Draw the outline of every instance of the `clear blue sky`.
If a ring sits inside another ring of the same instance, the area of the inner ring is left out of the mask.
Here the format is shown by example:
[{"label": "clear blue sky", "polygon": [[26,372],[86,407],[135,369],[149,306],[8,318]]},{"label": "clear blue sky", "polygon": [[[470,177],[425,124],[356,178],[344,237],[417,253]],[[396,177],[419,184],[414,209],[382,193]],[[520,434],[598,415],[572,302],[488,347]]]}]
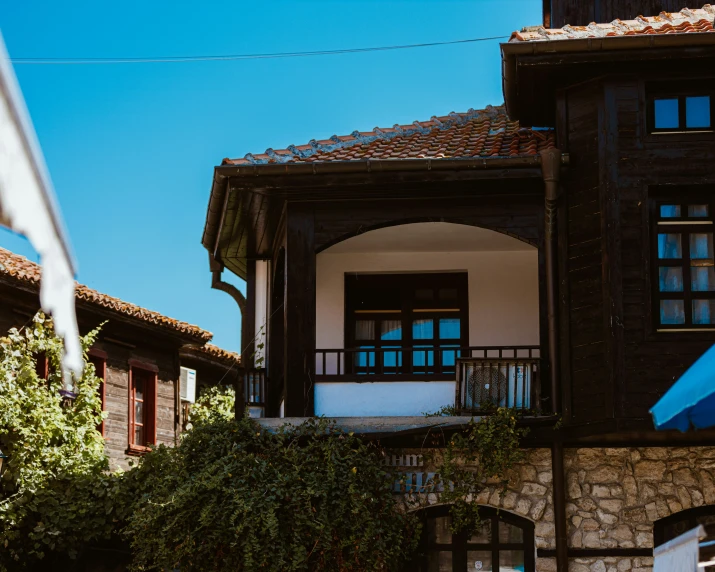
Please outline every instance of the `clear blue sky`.
[{"label": "clear blue sky", "polygon": [[[207,254],[200,243],[214,166],[222,159],[361,130],[502,103],[498,41],[482,43],[387,52],[273,60],[84,66],[19,66],[15,68],[52,176],[79,266],[78,279],[93,288],[213,331],[217,345],[239,351],[240,313],[229,295],[210,289]],[[233,2],[205,1],[52,2],[45,0],[6,3],[0,25],[11,57],[127,57],[203,55],[337,49],[444,41],[500,35],[541,22],[541,0],[399,1],[351,0]],[[37,260],[25,240],[0,230],[0,245]]]}]

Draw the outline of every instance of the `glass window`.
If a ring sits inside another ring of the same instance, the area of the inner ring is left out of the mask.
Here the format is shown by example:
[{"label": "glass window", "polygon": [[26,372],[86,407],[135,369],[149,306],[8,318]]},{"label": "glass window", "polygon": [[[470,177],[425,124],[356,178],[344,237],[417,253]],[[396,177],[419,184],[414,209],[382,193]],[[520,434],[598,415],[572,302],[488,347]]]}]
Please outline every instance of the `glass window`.
[{"label": "glass window", "polygon": [[693,323],[697,325],[711,325],[715,324],[715,300],[705,300],[702,299],[698,300],[693,300],[692,305],[693,319]]},{"label": "glass window", "polygon": [[660,214],[661,218],[676,218],[681,216],[681,205],[660,205]]},{"label": "glass window", "polygon": [[691,267],[691,277],[692,281],[691,288],[693,292],[711,292],[715,291],[715,269],[712,265],[708,267]]},{"label": "glass window", "polygon": [[685,97],[686,115],[686,127],[690,129],[698,129],[696,128],[706,129],[710,128],[711,124],[710,111],[710,96]]},{"label": "glass window", "polygon": [[679,325],[685,323],[685,309],[684,300],[660,300],[660,323],[666,325]]},{"label": "glass window", "polygon": [[418,320],[414,320],[413,325],[413,339],[417,340],[434,339],[434,324],[432,319],[420,319]]},{"label": "glass window", "polygon": [[357,320],[355,324],[355,340],[374,340],[375,336],[375,320]]},{"label": "glass window", "polygon": [[470,536],[463,533],[452,533],[451,528],[451,519],[448,506],[426,508],[421,512],[425,522],[422,538],[422,548],[423,558],[420,564],[408,567],[411,570],[449,572],[481,571],[490,572],[535,572],[534,526],[532,522],[503,510],[498,511],[490,507],[479,507],[482,524],[479,530]]},{"label": "glass window", "polygon": [[658,257],[662,259],[678,259],[682,258],[682,251],[681,234],[670,233],[666,234],[658,234]]},{"label": "glass window", "polygon": [[693,261],[700,260],[713,260],[713,233],[690,233],[690,257]]},{"label": "glass window", "polygon": [[402,340],[402,324],[401,320],[383,320],[381,326],[381,339],[384,340],[391,341]]},{"label": "glass window", "polygon": [[701,204],[697,205],[688,205],[688,217],[695,218],[707,217],[709,214],[709,205],[705,204]]},{"label": "glass window", "polygon": [[130,418],[129,435],[130,449],[133,445],[138,448],[137,452],[141,451],[153,442],[155,430],[155,421],[156,415],[155,406],[156,374],[141,368],[132,367],[130,377]]},{"label": "glass window", "polygon": [[460,327],[461,322],[459,318],[444,318],[439,320],[439,335],[440,339],[459,339],[461,334]]},{"label": "glass window", "polygon": [[655,113],[655,129],[679,129],[679,101],[677,97],[674,98],[660,99],[655,99],[654,103]]},{"label": "glass window", "polygon": [[662,292],[683,292],[683,271],[682,267],[659,267],[659,290]]}]

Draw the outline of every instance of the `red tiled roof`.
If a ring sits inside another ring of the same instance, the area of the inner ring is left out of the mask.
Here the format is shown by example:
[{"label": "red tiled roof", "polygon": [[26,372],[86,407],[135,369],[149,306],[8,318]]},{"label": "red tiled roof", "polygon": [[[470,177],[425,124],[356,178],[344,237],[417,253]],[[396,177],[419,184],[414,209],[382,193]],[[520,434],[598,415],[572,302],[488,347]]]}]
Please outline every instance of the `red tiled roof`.
[{"label": "red tiled roof", "polygon": [[[158,326],[167,328],[199,339],[206,342],[213,337],[211,333],[193,325],[167,317],[158,313],[98,292],[84,285],[77,283],[76,288],[76,295],[77,299],[109,309],[129,317]],[[0,276],[6,276],[18,281],[35,286],[39,286],[41,275],[41,270],[40,266],[21,256],[0,247]]]},{"label": "red tiled roof", "polygon": [[181,350],[190,354],[195,353],[212,358],[230,365],[240,365],[241,361],[241,355],[218,347],[208,343],[202,346],[184,346]]},{"label": "red tiled roof", "polygon": [[239,159],[224,159],[223,165],[240,165],[344,161],[358,161],[372,159],[424,159],[535,156],[540,151],[554,146],[554,131],[522,128],[517,121],[508,120],[504,106],[495,107],[489,106],[483,110],[470,110],[465,113],[455,113],[408,125],[396,125],[391,128],[377,128],[368,132],[355,132],[345,136],[334,135],[330,139],[318,141],[314,140],[307,145],[293,146],[279,150],[268,149],[264,154],[249,154]]},{"label": "red tiled roof", "polygon": [[669,13],[664,11],[659,16],[646,17],[640,16],[634,20],[616,20],[607,24],[592,23],[587,26],[565,26],[560,29],[548,29],[538,26],[525,28],[518,32],[513,33],[509,42],[542,42],[590,38],[617,37],[627,36],[702,33],[711,33],[715,31],[713,24],[715,17],[715,7],[707,4],[700,9],[692,9],[686,8],[678,12]]}]

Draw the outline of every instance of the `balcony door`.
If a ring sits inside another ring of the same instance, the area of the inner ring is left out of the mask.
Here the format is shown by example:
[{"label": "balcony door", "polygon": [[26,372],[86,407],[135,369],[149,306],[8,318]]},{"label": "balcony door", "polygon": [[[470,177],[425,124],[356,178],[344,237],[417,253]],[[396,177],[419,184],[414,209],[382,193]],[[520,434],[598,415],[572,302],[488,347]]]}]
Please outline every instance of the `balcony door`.
[{"label": "balcony door", "polygon": [[346,366],[352,374],[363,375],[442,377],[453,377],[456,372],[456,359],[461,356],[460,349],[468,346],[468,306],[467,273],[455,273],[403,274],[350,274],[345,276],[346,294],[346,335],[347,347]]}]

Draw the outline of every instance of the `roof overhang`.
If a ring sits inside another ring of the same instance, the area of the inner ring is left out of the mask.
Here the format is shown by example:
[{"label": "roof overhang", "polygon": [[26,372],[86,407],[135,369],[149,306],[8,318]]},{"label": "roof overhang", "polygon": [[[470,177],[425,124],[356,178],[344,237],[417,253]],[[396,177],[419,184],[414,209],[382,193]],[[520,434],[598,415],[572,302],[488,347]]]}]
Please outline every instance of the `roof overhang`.
[{"label": "roof overhang", "polygon": [[[215,168],[202,243],[209,253],[210,268],[213,272],[227,266],[240,277],[246,279],[243,265],[231,264],[223,255],[228,242],[235,240],[246,240],[245,233],[235,238],[232,229],[245,227],[246,220],[282,211],[282,205],[286,198],[309,200],[329,200],[338,196],[335,191],[341,188],[340,199],[351,193],[356,197],[370,198],[370,193],[384,197],[387,189],[392,188],[397,184],[412,184],[456,180],[465,181],[519,179],[541,179],[541,156],[528,156],[419,159],[397,159],[353,161],[305,162],[240,165],[223,165]],[[234,248],[238,257],[261,257],[239,245]],[[244,199],[241,194],[250,194],[251,199]]]},{"label": "roof overhang", "polygon": [[631,66],[638,61],[638,72],[648,68],[648,62],[657,62],[661,73],[669,71],[663,68],[663,64],[671,60],[696,59],[715,59],[715,33],[682,33],[678,34],[658,34],[529,41],[518,41],[501,44],[503,91],[508,115],[511,119],[520,121],[524,125],[554,126],[553,94],[570,77],[563,73],[564,68],[577,65],[582,71],[574,76],[574,81],[583,81],[587,76],[596,77],[609,73],[634,70],[623,65]]}]

